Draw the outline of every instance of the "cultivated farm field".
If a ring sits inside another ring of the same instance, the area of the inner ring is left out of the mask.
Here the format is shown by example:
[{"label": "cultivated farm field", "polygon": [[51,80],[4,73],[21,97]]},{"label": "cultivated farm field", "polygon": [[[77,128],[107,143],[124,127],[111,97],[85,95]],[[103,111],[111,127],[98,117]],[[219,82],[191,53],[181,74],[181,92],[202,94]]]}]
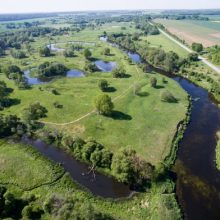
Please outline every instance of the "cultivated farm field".
[{"label": "cultivated farm field", "polygon": [[180,38],[186,41],[186,43],[190,44],[190,46],[193,42],[202,43],[205,47],[209,47],[218,44],[220,44],[220,23],[211,21],[204,21],[180,20],[174,20],[156,19],[155,21],[163,25],[172,33],[176,35]]}]

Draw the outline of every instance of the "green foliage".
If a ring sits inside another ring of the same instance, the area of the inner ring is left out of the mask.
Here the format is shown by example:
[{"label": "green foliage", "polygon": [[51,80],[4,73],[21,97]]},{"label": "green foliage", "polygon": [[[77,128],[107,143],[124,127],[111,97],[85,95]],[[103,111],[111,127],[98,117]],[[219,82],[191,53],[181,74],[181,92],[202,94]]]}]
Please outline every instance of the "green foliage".
[{"label": "green foliage", "polygon": [[70,49],[66,49],[63,53],[65,57],[74,57],[74,50]]},{"label": "green foliage", "polygon": [[88,72],[95,72],[99,70],[95,64],[87,60],[85,63],[84,70]]},{"label": "green foliage", "polygon": [[112,71],[112,74],[115,79],[116,78],[126,78],[127,76],[125,69],[122,67],[118,67],[116,68]]},{"label": "green foliage", "polygon": [[104,51],[104,55],[105,55],[109,56],[110,54],[110,48],[105,48]]},{"label": "green foliage", "polygon": [[68,69],[65,65],[58,63],[54,63],[44,62],[43,64],[39,65],[38,69],[38,73],[39,77],[47,77],[60,76],[65,75],[68,70]]},{"label": "green foliage", "polygon": [[111,97],[105,94],[103,95],[99,95],[95,100],[95,106],[99,114],[106,115],[111,115],[114,107],[114,105],[111,99]]},{"label": "green foliage", "polygon": [[107,80],[100,80],[98,85],[101,91],[105,92],[106,91],[107,91],[109,85]]},{"label": "green foliage", "polygon": [[165,102],[173,103],[177,102],[177,99],[174,97],[172,93],[167,90],[166,90],[162,92],[161,95],[161,100]]},{"label": "green foliage", "polygon": [[190,61],[194,62],[200,60],[198,58],[198,54],[194,53],[190,53],[188,56],[189,61]]},{"label": "green foliage", "polygon": [[113,155],[112,164],[111,168],[114,175],[117,179],[118,181],[131,184],[137,185],[141,185],[147,180],[151,179],[153,172],[153,166],[140,158],[140,157],[137,156],[135,151],[131,150],[123,150]]},{"label": "green foliage", "polygon": [[22,116],[23,120],[27,123],[30,123],[31,121],[35,121],[41,118],[46,117],[46,113],[48,112],[47,109],[38,102],[33,102],[35,103],[31,103],[28,107],[23,110],[23,118]]},{"label": "green foliage", "polygon": [[199,53],[203,51],[203,49],[204,49],[202,44],[200,43],[192,43],[192,48],[195,52]]},{"label": "green foliage", "polygon": [[51,52],[49,48],[46,46],[45,47],[41,47],[39,50],[39,53],[41,57],[50,57],[51,56]]},{"label": "green foliage", "polygon": [[84,50],[84,55],[86,59],[90,59],[92,55],[91,51],[87,48]]},{"label": "green foliage", "polygon": [[24,51],[18,50],[13,49],[13,50],[10,51],[12,57],[16,59],[21,59],[26,58],[26,55]]},{"label": "green foliage", "polygon": [[24,124],[20,122],[20,120],[17,116],[13,115],[8,115],[6,116],[0,115],[0,137],[4,137],[9,136],[14,134],[23,135],[25,133],[26,129],[25,125]]},{"label": "green foliage", "polygon": [[150,80],[151,87],[156,88],[157,84],[157,79],[154,77],[153,76]]},{"label": "green foliage", "polygon": [[219,131],[217,135],[218,137],[218,141],[216,147],[216,165],[218,170],[220,170],[220,133]]}]

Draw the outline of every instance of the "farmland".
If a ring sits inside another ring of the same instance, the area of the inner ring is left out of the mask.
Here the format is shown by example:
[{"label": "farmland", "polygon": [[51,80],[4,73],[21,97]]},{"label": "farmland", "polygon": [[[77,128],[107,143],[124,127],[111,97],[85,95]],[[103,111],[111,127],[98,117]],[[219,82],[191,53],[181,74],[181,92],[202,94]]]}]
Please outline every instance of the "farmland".
[{"label": "farmland", "polygon": [[172,33],[178,36],[179,38],[185,40],[190,46],[193,42],[202,43],[205,47],[209,47],[220,43],[220,25],[218,22],[206,21],[201,21],[183,20],[185,21],[172,20],[158,19],[154,21],[162,24]]}]

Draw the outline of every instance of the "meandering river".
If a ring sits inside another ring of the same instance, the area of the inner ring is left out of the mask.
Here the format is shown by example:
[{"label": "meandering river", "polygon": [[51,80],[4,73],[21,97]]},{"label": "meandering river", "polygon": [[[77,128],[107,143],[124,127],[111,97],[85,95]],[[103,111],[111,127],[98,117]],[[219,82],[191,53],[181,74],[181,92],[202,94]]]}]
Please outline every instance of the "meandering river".
[{"label": "meandering river", "polygon": [[[217,103],[212,98],[206,90],[180,77],[176,77],[172,77],[192,98],[192,111],[191,120],[188,126],[183,139],[180,144],[175,165],[174,164],[173,170],[176,174],[176,193],[178,201],[184,213],[184,217],[191,220],[214,219],[220,219],[220,173],[215,166],[215,149],[217,141],[216,137],[216,133],[220,128],[220,110]],[[52,146],[45,145],[43,142],[38,141],[24,140],[25,141],[33,146],[46,156],[51,159],[62,164],[67,172],[68,171],[74,180],[87,188],[96,195],[113,198],[117,198],[130,196],[132,193],[126,185],[119,183],[112,178],[103,175],[95,172],[96,179],[92,173],[88,174],[88,166],[75,160],[65,152]],[[141,59],[139,55],[134,53],[127,53],[134,63],[140,63]],[[104,38],[100,40],[106,41],[106,39]]]}]

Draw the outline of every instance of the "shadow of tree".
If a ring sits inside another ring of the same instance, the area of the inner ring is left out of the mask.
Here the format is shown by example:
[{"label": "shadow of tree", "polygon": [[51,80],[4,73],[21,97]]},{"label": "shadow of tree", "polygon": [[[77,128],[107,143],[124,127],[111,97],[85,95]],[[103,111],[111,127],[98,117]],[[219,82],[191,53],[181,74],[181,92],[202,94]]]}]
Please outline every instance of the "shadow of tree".
[{"label": "shadow of tree", "polygon": [[158,85],[154,88],[159,89],[165,88],[165,87],[161,85]]},{"label": "shadow of tree", "polygon": [[129,115],[119,111],[113,111],[110,117],[114,119],[115,120],[132,120],[132,117]]},{"label": "shadow of tree", "polygon": [[145,97],[149,96],[149,93],[147,92],[139,92],[135,94],[140,97]]},{"label": "shadow of tree", "polygon": [[114,92],[118,90],[114,87],[109,87],[105,89],[105,92]]}]

